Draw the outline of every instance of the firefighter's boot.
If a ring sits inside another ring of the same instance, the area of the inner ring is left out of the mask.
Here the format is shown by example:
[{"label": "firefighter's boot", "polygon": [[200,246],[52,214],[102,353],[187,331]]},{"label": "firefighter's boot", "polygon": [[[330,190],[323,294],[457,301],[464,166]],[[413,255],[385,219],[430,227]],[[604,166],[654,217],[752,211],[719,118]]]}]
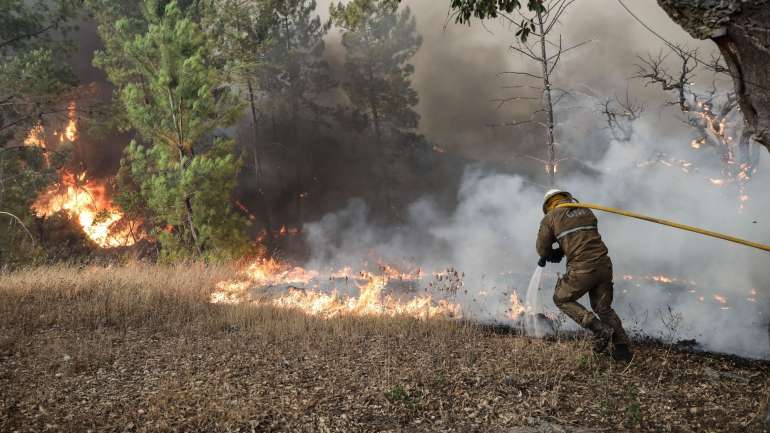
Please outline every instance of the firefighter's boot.
[{"label": "firefighter's boot", "polygon": [[596,354],[600,354],[605,352],[612,338],[613,332],[613,328],[594,317],[588,325],[587,327],[593,334],[593,352]]}]

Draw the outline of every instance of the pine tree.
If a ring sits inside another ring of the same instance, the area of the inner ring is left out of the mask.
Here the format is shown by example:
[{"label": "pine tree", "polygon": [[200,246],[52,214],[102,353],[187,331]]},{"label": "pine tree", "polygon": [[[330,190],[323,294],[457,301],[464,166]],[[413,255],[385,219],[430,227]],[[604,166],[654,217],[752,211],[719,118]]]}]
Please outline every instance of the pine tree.
[{"label": "pine tree", "polygon": [[259,73],[259,86],[267,98],[266,110],[275,120],[273,134],[275,140],[294,150],[293,158],[295,167],[295,194],[296,216],[298,224],[302,224],[302,206],[304,187],[302,173],[307,154],[304,138],[299,131],[317,130],[318,124],[326,122],[327,109],[316,102],[322,94],[337,86],[331,76],[330,67],[323,57],[325,48],[324,38],[328,30],[328,26],[323,24],[316,12],[316,0],[280,0],[274,2],[271,24],[268,30],[268,41],[264,64]]},{"label": "pine tree", "polygon": [[102,23],[100,29],[106,48],[96,54],[95,64],[105,70],[112,82],[118,86],[119,98],[129,125],[139,133],[145,145],[134,142],[127,148],[122,164],[137,187],[132,199],[136,203],[137,194],[151,212],[156,234],[167,258],[176,259],[192,252],[209,257],[217,257],[241,253],[247,243],[244,233],[246,222],[233,213],[229,204],[240,162],[234,155],[232,141],[215,135],[219,130],[234,123],[242,108],[224,84],[212,43],[201,30],[197,8],[184,9],[176,1],[166,2],[145,0],[140,3],[141,16],[123,17],[112,24]]},{"label": "pine tree", "polygon": [[342,43],[346,50],[345,66],[346,78],[343,87],[352,104],[367,115],[371,126],[375,143],[381,154],[380,180],[384,188],[386,206],[391,215],[399,213],[393,190],[396,181],[391,172],[398,158],[393,135],[413,131],[418,127],[419,117],[414,108],[418,102],[417,92],[411,88],[410,78],[415,68],[408,62],[420,47],[422,40],[416,29],[416,21],[408,7],[399,10],[397,0],[355,0],[344,5],[340,4],[331,8],[332,21],[343,30]]},{"label": "pine tree", "polygon": [[302,164],[306,158],[302,142],[306,135],[299,132],[308,125],[324,122],[328,111],[318,104],[319,95],[335,86],[329,66],[323,57],[325,46],[323,39],[328,30],[317,14],[315,0],[268,0],[245,2],[234,0],[218,0],[216,13],[209,22],[210,33],[219,35],[219,46],[227,62],[228,77],[241,88],[240,95],[249,108],[251,128],[251,144],[248,149],[251,168],[254,172],[260,218],[266,228],[268,248],[272,248],[272,213],[264,186],[263,161],[267,142],[280,143],[282,148],[293,151],[290,157],[295,164],[297,218],[301,221]]},{"label": "pine tree", "polygon": [[263,163],[265,150],[263,141],[260,136],[260,127],[261,113],[259,106],[262,93],[259,87],[259,74],[265,63],[265,53],[269,44],[268,31],[273,21],[273,0],[256,0],[245,2],[238,0],[215,0],[212,9],[216,12],[207,14],[206,27],[207,32],[216,37],[220,55],[224,60],[228,78],[239,90],[238,94],[248,107],[251,133],[250,140],[243,150],[246,154],[247,165],[254,175],[259,219],[266,235],[264,241],[268,250],[273,250],[273,221],[272,211],[265,186]]},{"label": "pine tree", "polygon": [[40,254],[39,243],[40,237],[34,228],[36,219],[31,205],[40,193],[56,180],[56,168],[63,163],[64,152],[51,152],[42,145],[25,143],[29,131],[38,125],[42,127],[67,115],[67,95],[75,88],[76,80],[65,60],[71,46],[67,34],[77,10],[77,2],[68,0],[40,1],[0,0],[0,223],[4,227],[0,232],[0,264],[5,265],[27,261]]}]

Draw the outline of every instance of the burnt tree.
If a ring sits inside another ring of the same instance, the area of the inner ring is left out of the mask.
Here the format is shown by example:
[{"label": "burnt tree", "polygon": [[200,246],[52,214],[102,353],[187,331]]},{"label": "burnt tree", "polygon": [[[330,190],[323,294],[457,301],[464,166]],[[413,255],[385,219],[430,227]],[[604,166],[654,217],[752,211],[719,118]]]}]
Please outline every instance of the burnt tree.
[{"label": "burnt tree", "polygon": [[748,125],[753,132],[755,139],[770,150],[770,24],[770,2],[766,0],[747,2],[735,0],[724,1],[708,0],[658,0],[658,4],[665,10],[672,19],[680,25],[692,36],[699,39],[711,39],[716,43],[724,58],[734,83],[736,97]]},{"label": "burnt tree", "polygon": [[639,119],[646,109],[646,105],[631,98],[627,90],[623,99],[617,96],[613,98],[607,98],[599,104],[598,109],[605,119],[607,123],[607,128],[610,132],[614,140],[621,142],[630,142],[634,133],[634,122]]},{"label": "burnt tree", "polygon": [[[723,173],[727,181],[737,181],[743,198],[743,186],[756,171],[757,155],[751,151],[751,141],[750,130],[739,113],[738,98],[734,92],[719,93],[715,83],[710,90],[697,90],[692,86],[697,70],[704,68],[717,74],[727,70],[716,58],[707,64],[699,59],[698,51],[671,44],[671,53],[663,55],[640,57],[635,78],[643,80],[648,84],[658,86],[675,97],[665,104],[675,106],[685,115],[685,122],[695,130],[697,136],[691,143],[691,147],[698,149],[705,147],[713,148],[720,159]],[[669,56],[673,56],[676,61],[670,73],[664,64]]]},{"label": "burnt tree", "polygon": [[544,2],[529,15],[518,10],[514,16],[502,12],[500,16],[516,30],[517,41],[509,49],[537,65],[539,72],[521,71],[506,71],[502,75],[511,75],[524,79],[537,80],[539,85],[520,85],[508,87],[534,89],[540,92],[539,96],[518,95],[494,100],[499,108],[507,103],[523,100],[540,100],[542,107],[534,112],[528,120],[510,122],[495,126],[505,126],[516,127],[533,123],[544,130],[546,160],[532,158],[545,164],[549,185],[553,186],[560,159],[557,154],[556,128],[557,124],[555,107],[569,92],[554,86],[553,75],[563,55],[584,45],[591,41],[585,41],[569,46],[564,45],[561,35],[556,38],[551,36],[563,15],[575,0],[553,0]]}]

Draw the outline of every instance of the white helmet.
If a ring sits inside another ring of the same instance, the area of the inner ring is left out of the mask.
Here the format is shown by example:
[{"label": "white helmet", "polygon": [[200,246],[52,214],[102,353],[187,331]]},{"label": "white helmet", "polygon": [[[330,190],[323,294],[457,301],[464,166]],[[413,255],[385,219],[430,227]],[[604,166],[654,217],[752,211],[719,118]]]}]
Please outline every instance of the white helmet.
[{"label": "white helmet", "polygon": [[572,195],[568,192],[560,189],[549,189],[545,194],[543,200],[543,213],[547,213],[546,205],[550,198],[560,194],[566,195],[569,199],[573,199]]}]

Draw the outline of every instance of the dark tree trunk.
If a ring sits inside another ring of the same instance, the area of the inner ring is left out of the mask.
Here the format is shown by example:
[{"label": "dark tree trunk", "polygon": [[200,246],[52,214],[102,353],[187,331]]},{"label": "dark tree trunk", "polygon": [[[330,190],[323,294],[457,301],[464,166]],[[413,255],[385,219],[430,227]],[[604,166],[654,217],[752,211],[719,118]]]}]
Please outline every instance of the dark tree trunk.
[{"label": "dark tree trunk", "polygon": [[257,191],[257,197],[266,233],[265,243],[268,250],[272,252],[274,247],[273,231],[272,226],[272,212],[264,190],[262,179],[262,173],[261,158],[259,150],[258,115],[256,104],[256,99],[252,81],[248,79],[249,100],[252,118],[252,125],[253,141],[252,145],[254,172]]},{"label": "dark tree trunk", "polygon": [[[202,256],[203,252],[198,239],[198,235],[194,221],[193,216],[192,198],[189,194],[185,194],[184,199],[185,212],[188,226],[195,249],[199,256]],[[180,162],[180,181],[184,176],[184,174],[187,168],[187,164],[190,160],[185,160],[185,153],[183,148],[179,145],[178,150]],[[191,148],[190,153],[191,153],[190,157],[194,158],[194,153]]]}]

